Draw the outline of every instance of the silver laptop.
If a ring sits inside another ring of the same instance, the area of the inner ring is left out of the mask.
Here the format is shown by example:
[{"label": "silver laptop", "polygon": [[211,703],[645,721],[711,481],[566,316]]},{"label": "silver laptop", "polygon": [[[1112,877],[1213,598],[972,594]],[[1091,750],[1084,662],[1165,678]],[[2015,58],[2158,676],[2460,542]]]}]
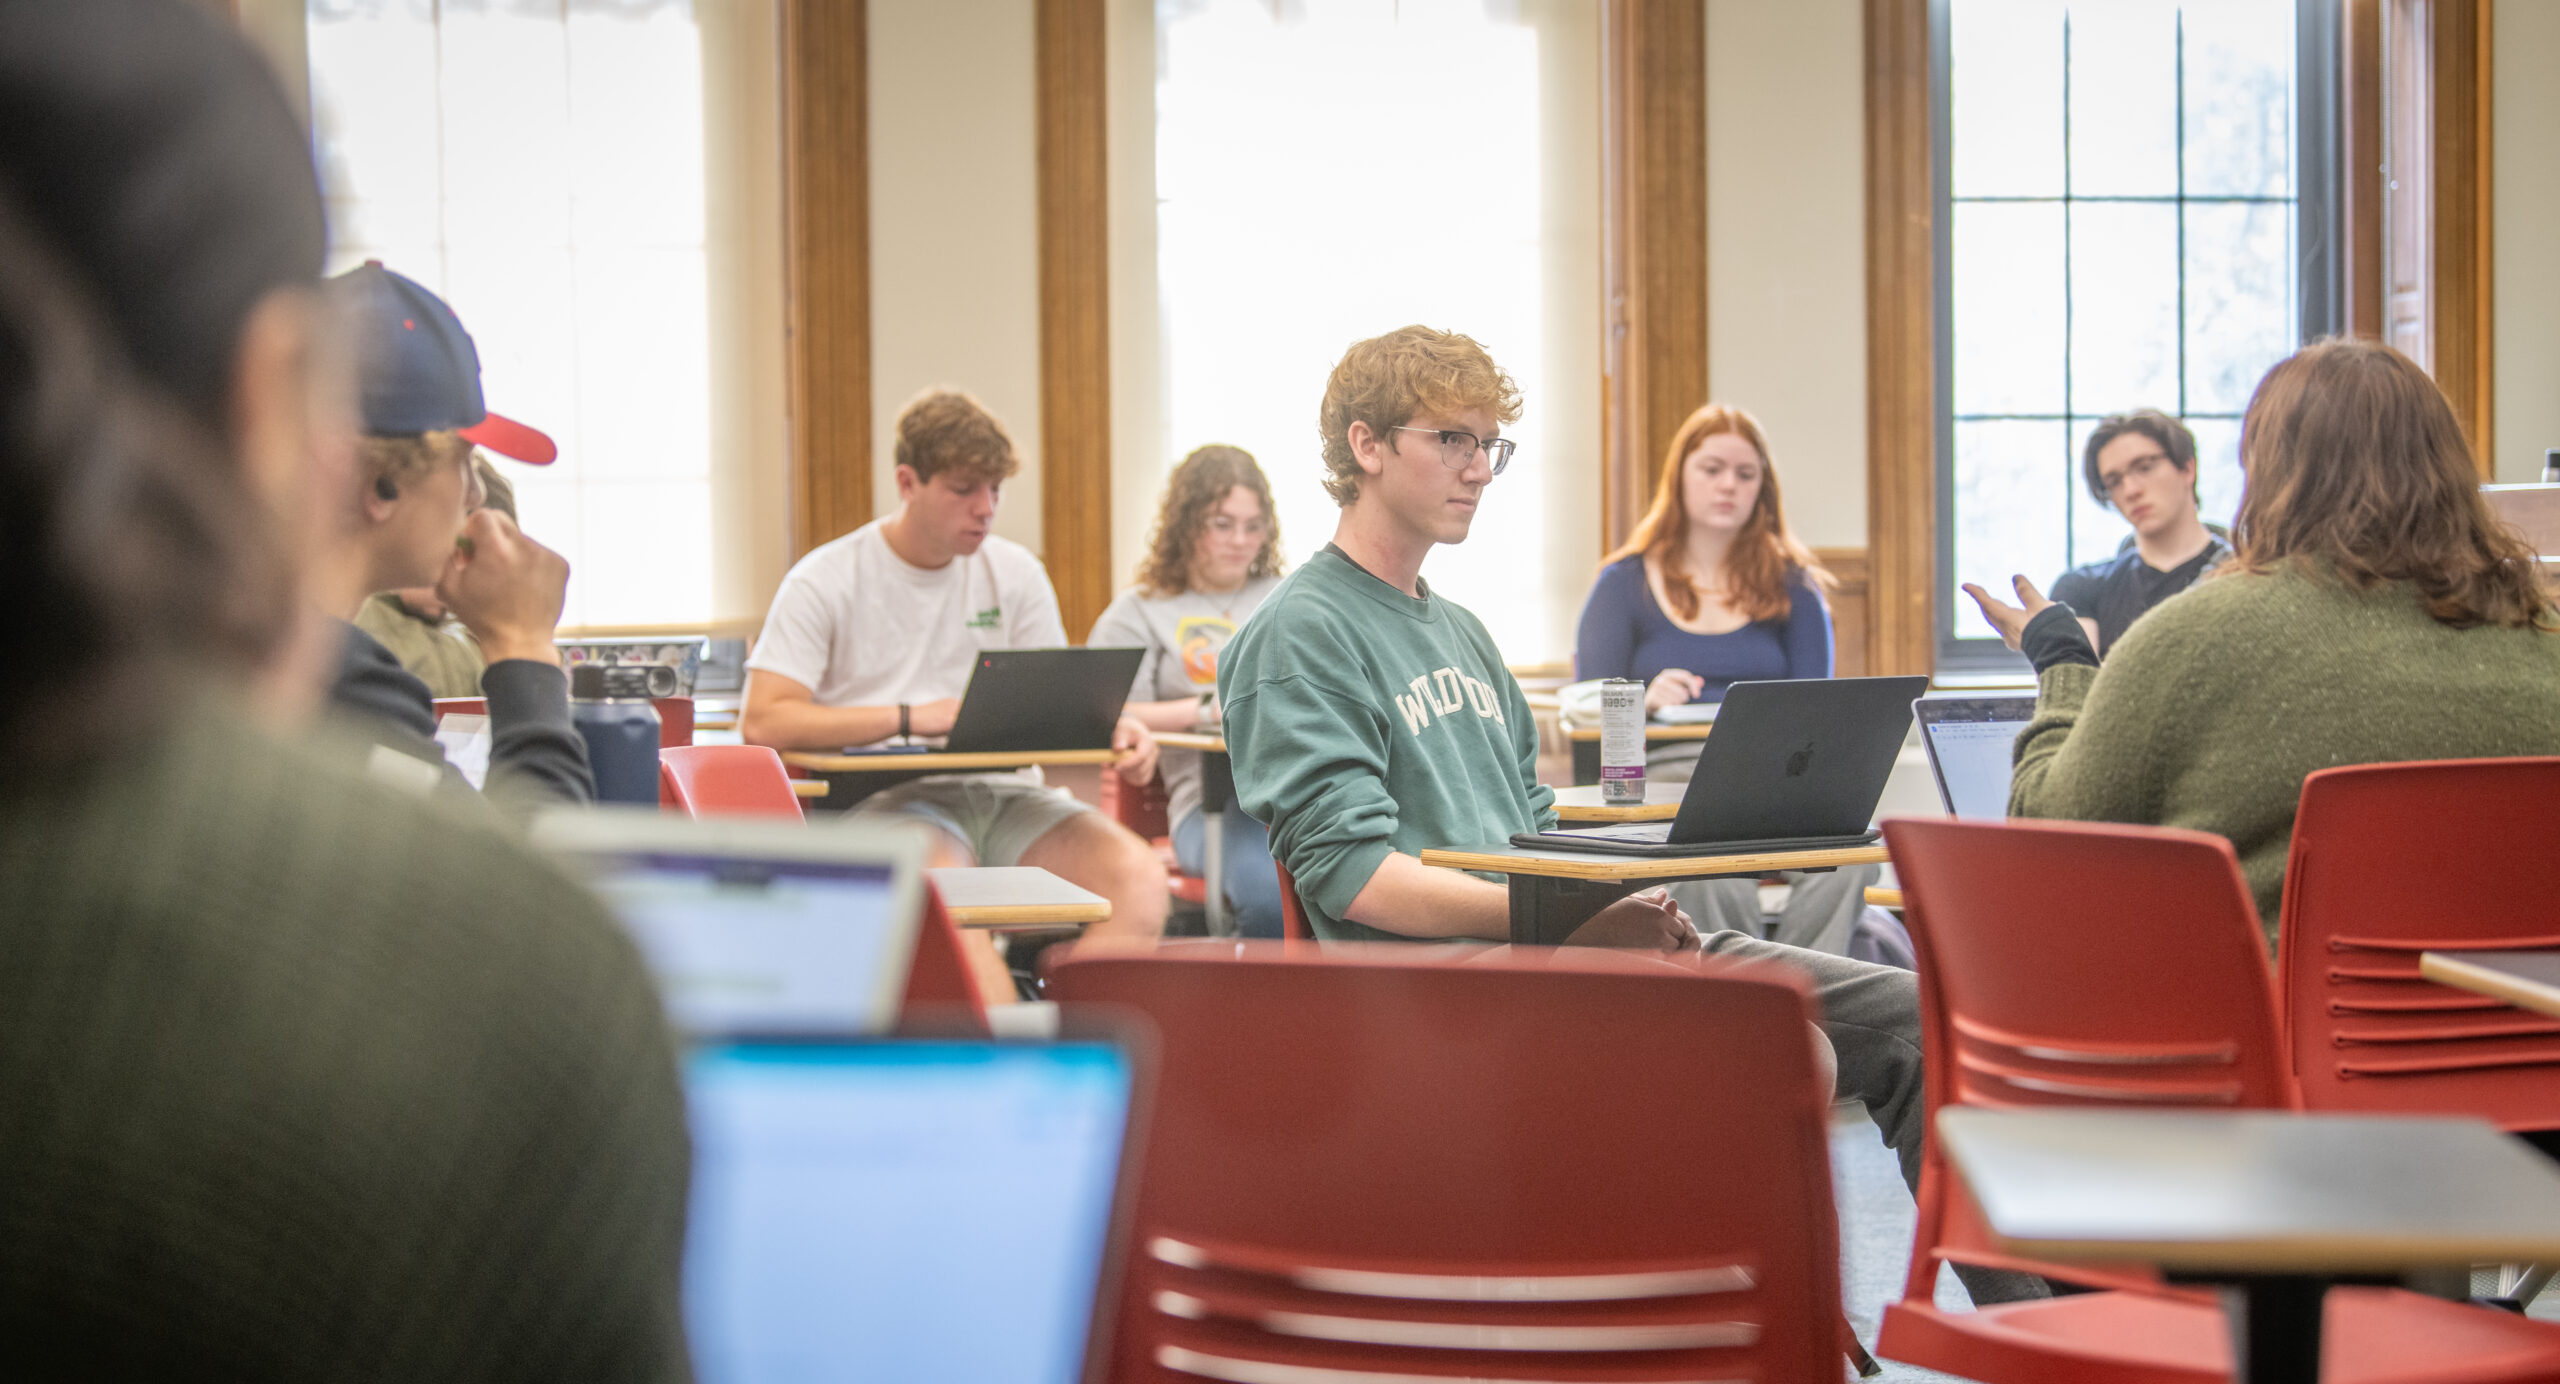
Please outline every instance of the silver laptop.
[{"label": "silver laptop", "polygon": [[658,811],[597,809],[557,811],[538,818],[533,839],[587,881],[633,938],[656,975],[671,1018],[687,1035],[854,1036],[887,1032],[897,1021],[923,914],[924,832],[904,822],[847,823],[816,830],[793,823],[752,820],[699,821]]},{"label": "silver laptop", "polygon": [[1943,804],[1957,818],[1998,820],[2008,817],[2015,741],[2033,714],[2036,696],[2022,695],[1925,699],[1913,704],[1924,746]]}]

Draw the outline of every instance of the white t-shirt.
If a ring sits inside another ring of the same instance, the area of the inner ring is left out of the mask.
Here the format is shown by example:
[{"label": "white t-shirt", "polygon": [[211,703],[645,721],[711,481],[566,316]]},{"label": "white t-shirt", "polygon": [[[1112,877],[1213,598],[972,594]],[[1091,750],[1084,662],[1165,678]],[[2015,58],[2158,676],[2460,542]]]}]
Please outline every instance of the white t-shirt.
[{"label": "white t-shirt", "polygon": [[812,689],[816,703],[827,706],[872,706],[921,703],[962,696],[981,649],[1060,647],[1067,642],[1053,588],[1038,558],[1018,543],[990,535],[976,552],[936,569],[915,568],[896,555],[877,520],[808,553],[790,570],[777,592],[748,666],[789,678]]}]

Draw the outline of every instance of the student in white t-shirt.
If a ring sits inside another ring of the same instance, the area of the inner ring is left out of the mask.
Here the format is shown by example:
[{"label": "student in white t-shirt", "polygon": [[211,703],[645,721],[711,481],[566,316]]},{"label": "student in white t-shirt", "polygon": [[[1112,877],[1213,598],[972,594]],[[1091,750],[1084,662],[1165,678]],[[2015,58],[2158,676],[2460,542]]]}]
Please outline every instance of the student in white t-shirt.
[{"label": "student in white t-shirt", "polygon": [[[1020,465],[1003,425],[966,393],[938,389],[916,397],[898,415],[895,455],[900,510],[810,552],[792,568],[776,595],[751,658],[740,723],[743,740],[784,750],[821,750],[949,733],[977,654],[982,649],[1060,646],[1067,643],[1054,591],[1039,560],[1024,547],[990,533],[1002,486]],[[910,781],[866,798],[855,814],[900,813],[934,824],[947,838],[937,864],[1033,865],[1110,899],[1113,917],[1094,932],[1151,939],[1161,931],[1168,901],[1164,870],[1148,843],[1065,793],[1046,788],[1032,772],[940,775]],[[1131,753],[1118,772],[1142,784],[1156,771],[1156,745],[1143,724],[1123,717],[1114,744]]]},{"label": "student in white t-shirt", "polygon": [[[1211,445],[1195,449],[1170,475],[1136,586],[1122,593],[1099,617],[1087,643],[1094,646],[1141,646],[1147,651],[1126,710],[1153,730],[1188,730],[1220,719],[1216,695],[1218,659],[1230,637],[1280,580],[1279,540],[1268,481],[1251,454],[1233,446]],[[1282,935],[1280,892],[1265,827],[1230,802],[1222,813],[1222,880],[1241,936],[1276,938]],[[1201,873],[1207,850],[1201,755],[1174,749],[1163,756],[1169,819],[1177,863],[1188,873]]]}]

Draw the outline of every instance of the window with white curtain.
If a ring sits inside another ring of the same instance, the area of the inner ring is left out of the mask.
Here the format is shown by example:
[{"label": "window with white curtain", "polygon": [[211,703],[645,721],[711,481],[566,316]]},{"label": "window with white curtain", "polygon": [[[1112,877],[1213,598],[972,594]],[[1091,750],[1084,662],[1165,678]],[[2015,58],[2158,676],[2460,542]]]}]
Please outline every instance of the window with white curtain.
[{"label": "window with white curtain", "polygon": [[2303,264],[2317,252],[2323,209],[2308,202],[2298,163],[2304,107],[2297,94],[2298,0],[1937,0],[1944,66],[1940,100],[1941,656],[1963,660],[1996,650],[1993,634],[1958,584],[1974,580],[2001,592],[2014,571],[2045,585],[2066,568],[2114,556],[2130,528],[2083,485],[2080,454],[2099,417],[2147,406],[2184,418],[2198,440],[2203,517],[2227,524],[2240,500],[2239,418],[2260,375],[2303,340]]},{"label": "window with white curtain", "polygon": [[[1597,511],[1596,6],[1513,0],[1157,0],[1156,171],[1160,307],[1170,462],[1197,444],[1223,441],[1253,452],[1271,478],[1290,563],[1300,563],[1329,539],[1340,511],[1323,492],[1317,413],[1328,371],[1351,342],[1416,322],[1479,339],[1524,392],[1518,454],[1491,487],[1465,544],[1435,552],[1425,572],[1434,587],[1476,611],[1513,662],[1565,657],[1581,590],[1555,590],[1551,564],[1583,569],[1597,551],[1558,553]],[[1561,168],[1549,151],[1591,134],[1582,159]]]},{"label": "window with white curtain", "polygon": [[690,625],[712,617],[711,420],[705,234],[703,42],[691,0],[308,0],[307,19],[315,134],[332,223],[333,272],[373,258],[445,296],[477,341],[489,407],[550,433],[561,459],[545,469],[498,461],[515,485],[525,530],[567,556],[573,569],[564,624],[598,626]]}]

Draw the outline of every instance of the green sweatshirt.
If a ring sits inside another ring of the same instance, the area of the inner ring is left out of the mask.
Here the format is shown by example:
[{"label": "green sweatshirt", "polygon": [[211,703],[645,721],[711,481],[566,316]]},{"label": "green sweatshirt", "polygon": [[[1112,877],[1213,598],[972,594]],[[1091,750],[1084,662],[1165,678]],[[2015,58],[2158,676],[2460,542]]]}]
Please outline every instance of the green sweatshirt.
[{"label": "green sweatshirt", "polygon": [[1498,848],[1514,833],[1552,825],[1552,791],[1535,780],[1537,737],[1530,709],[1482,624],[1466,610],[1429,592],[1410,598],[1328,546],[1280,585],[1237,633],[1220,662],[1219,685],[1239,801],[1247,813],[1269,825],[1273,854],[1292,874],[1316,935],[1327,940],[1414,940],[1349,921],[1342,916],[1388,854],[1443,847]]},{"label": "green sweatshirt", "polygon": [[2290,835],[2304,777],[2338,765],[2436,759],[2560,754],[2560,636],[2529,629],[2454,628],[2430,619],[2415,588],[2402,582],[2359,593],[2340,582],[2296,571],[2212,578],[2150,612],[2124,635],[2100,669],[2063,665],[2043,672],[2035,716],[2017,740],[2011,811],[2014,816],[2168,825],[2215,832],[2233,841],[2273,946]]}]

